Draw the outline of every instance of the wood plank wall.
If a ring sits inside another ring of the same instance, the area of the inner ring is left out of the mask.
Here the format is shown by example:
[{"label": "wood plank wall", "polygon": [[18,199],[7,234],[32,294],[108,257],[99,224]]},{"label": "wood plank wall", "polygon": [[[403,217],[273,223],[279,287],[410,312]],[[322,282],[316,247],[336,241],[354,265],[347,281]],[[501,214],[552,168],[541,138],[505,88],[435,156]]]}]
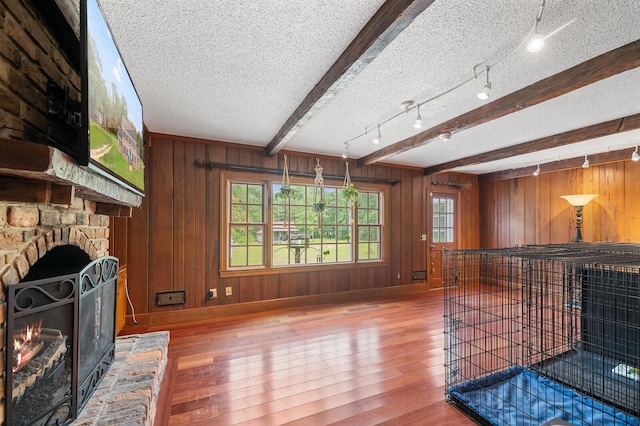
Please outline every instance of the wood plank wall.
[{"label": "wood plank wall", "polygon": [[575,209],[559,196],[580,193],[595,193],[600,195],[583,209],[583,241],[628,242],[640,242],[640,227],[637,222],[640,217],[640,164],[629,160],[590,167],[586,169],[573,169],[501,181],[480,182],[480,221],[480,246],[488,248],[507,247],[524,244],[568,243],[573,240],[575,233]]},{"label": "wood plank wall", "polygon": [[[141,209],[135,209],[126,227],[126,252],[130,295],[137,314],[156,314],[226,305],[291,297],[395,286],[422,282],[412,280],[412,271],[426,269],[428,243],[419,241],[420,234],[426,233],[425,200],[428,188],[435,182],[446,186],[449,181],[466,183],[461,192],[461,209],[465,209],[467,219],[463,221],[463,243],[468,247],[478,247],[478,186],[476,176],[438,174],[437,179],[423,176],[423,170],[375,165],[359,168],[351,161],[350,175],[402,180],[390,189],[390,228],[391,250],[388,264],[354,268],[221,279],[219,273],[220,171],[195,166],[195,160],[282,169],[283,155],[267,158],[261,149],[219,142],[152,134],[150,146],[147,150],[147,193]],[[186,305],[171,307],[158,307],[155,301],[157,291],[186,290]],[[315,155],[288,153],[289,170],[312,172],[315,165]],[[324,175],[344,175],[343,159],[323,157]],[[210,300],[207,295],[211,288],[217,288],[219,298]],[[225,286],[232,286],[232,297],[224,297]],[[114,231],[120,235],[120,226]]]}]

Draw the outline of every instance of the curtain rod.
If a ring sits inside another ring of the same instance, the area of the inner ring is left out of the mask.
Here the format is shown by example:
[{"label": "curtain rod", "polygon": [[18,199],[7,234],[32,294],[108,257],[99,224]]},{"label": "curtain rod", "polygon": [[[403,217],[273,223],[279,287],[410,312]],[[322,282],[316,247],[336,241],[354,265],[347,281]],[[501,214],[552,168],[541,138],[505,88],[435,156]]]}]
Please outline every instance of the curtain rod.
[{"label": "curtain rod", "polygon": [[[237,171],[245,171],[269,174],[282,174],[283,170],[278,169],[253,166],[236,165],[224,163],[214,162],[199,160],[195,160],[195,165],[209,169],[211,171],[215,169],[219,169]],[[354,181],[368,183],[375,183],[390,184],[393,186],[402,181],[399,179],[386,179],[378,178],[360,177],[351,175],[351,180]],[[288,170],[290,176],[315,178],[315,173]],[[323,175],[323,177],[329,179],[344,180],[344,176],[332,175]]]}]

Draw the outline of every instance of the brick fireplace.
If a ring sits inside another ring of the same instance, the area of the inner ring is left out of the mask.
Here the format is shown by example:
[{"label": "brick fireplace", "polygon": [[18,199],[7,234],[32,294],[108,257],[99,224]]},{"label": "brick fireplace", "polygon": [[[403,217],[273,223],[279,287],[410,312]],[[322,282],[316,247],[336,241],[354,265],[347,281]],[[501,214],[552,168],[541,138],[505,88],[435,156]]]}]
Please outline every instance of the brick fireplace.
[{"label": "brick fireplace", "polygon": [[[6,286],[17,284],[27,275],[34,264],[55,247],[70,245],[79,248],[92,260],[108,255],[109,243],[109,216],[95,214],[95,202],[76,199],[68,206],[58,205],[0,202],[0,285],[1,299],[0,310],[4,325],[0,331],[1,343],[4,348],[6,328]],[[0,392],[4,401],[6,374],[2,374]],[[0,421],[4,421],[5,408],[3,403],[0,409]],[[2,373],[6,372],[8,367],[2,364]],[[8,353],[7,348],[2,353]]]}]

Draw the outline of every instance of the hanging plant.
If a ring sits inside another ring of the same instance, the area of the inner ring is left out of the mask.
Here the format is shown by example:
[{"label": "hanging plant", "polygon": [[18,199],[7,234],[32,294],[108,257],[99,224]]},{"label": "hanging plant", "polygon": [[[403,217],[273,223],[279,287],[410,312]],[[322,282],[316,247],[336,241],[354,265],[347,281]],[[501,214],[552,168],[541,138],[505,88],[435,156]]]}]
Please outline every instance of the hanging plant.
[{"label": "hanging plant", "polygon": [[354,185],[355,184],[351,183],[347,187],[343,189],[343,194],[345,198],[345,200],[348,206],[358,205],[359,207],[358,199],[358,195],[359,191],[358,190]]},{"label": "hanging plant", "polygon": [[290,184],[290,180],[289,175],[287,161],[287,156],[288,155],[284,154],[284,166],[281,187],[278,193],[275,194],[275,198],[278,199],[285,200],[285,201],[295,197],[295,193],[293,189]]},{"label": "hanging plant", "polygon": [[[315,169],[316,175],[314,183],[314,193],[313,197],[312,210],[320,215],[322,214],[326,206],[326,201],[323,196],[324,194],[324,185],[322,173],[323,169],[318,158],[316,158],[316,164]],[[322,226],[322,220],[319,216],[319,226]]]},{"label": "hanging plant", "polygon": [[313,203],[312,208],[315,213],[322,213],[324,210],[326,206],[326,202],[323,198],[319,198],[316,202]]},{"label": "hanging plant", "polygon": [[345,178],[343,186],[343,195],[345,199],[347,206],[351,207],[355,205],[359,206],[358,199],[358,190],[351,181],[349,171],[348,162],[345,162],[346,167]]}]

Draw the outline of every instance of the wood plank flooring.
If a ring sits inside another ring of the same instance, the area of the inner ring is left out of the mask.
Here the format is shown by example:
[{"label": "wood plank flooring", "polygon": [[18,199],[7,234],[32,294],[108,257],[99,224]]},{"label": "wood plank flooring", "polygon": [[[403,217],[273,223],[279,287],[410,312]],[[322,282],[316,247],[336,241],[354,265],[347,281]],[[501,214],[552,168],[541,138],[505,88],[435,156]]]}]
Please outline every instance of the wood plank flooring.
[{"label": "wood plank flooring", "polygon": [[[157,410],[156,425],[368,425],[381,424],[404,425],[471,425],[476,424],[444,400],[444,351],[442,291],[434,291],[425,296],[273,311],[171,326],[169,361]],[[160,328],[150,328],[142,331],[153,331]]]}]

